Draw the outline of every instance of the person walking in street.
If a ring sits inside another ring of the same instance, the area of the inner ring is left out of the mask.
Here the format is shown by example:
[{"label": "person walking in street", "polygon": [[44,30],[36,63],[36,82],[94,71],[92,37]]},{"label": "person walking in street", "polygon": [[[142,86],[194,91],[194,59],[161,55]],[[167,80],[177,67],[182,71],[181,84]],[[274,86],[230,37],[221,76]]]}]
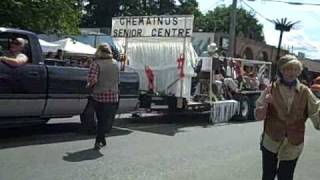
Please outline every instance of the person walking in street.
[{"label": "person walking in street", "polygon": [[264,120],[264,129],[261,140],[262,162],[262,180],[274,180],[276,175],[279,180],[293,180],[295,168],[299,157],[302,152],[304,144],[305,128],[305,122],[309,117],[313,123],[314,127],[318,130],[320,129],[319,111],[320,103],[309,88],[298,81],[297,77],[301,74],[303,66],[301,62],[293,55],[285,55],[278,60],[278,79],[260,95],[256,103],[256,109],[255,111],[257,120]]},{"label": "person walking in street", "polygon": [[108,43],[99,45],[95,54],[95,57],[89,68],[87,88],[92,88],[92,93],[90,101],[93,101],[93,105],[96,113],[97,121],[97,125],[96,138],[94,146],[94,149],[98,150],[103,147],[106,146],[105,133],[110,133],[117,109],[119,97],[118,91],[119,77],[119,70],[116,62],[113,58],[112,51]]}]

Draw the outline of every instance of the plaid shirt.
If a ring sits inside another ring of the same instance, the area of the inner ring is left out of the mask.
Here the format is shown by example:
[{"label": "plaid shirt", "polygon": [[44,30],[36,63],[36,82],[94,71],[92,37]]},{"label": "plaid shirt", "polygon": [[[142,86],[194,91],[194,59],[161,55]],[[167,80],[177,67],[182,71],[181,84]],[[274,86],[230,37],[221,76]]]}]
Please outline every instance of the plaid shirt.
[{"label": "plaid shirt", "polygon": [[[92,93],[91,95],[94,99],[95,100],[99,102],[106,103],[117,103],[119,99],[119,97],[118,93],[115,93],[110,90],[107,90],[101,93]],[[88,78],[87,76],[87,81],[93,84],[96,84],[98,80],[99,68],[98,64],[92,62],[89,68]]]}]

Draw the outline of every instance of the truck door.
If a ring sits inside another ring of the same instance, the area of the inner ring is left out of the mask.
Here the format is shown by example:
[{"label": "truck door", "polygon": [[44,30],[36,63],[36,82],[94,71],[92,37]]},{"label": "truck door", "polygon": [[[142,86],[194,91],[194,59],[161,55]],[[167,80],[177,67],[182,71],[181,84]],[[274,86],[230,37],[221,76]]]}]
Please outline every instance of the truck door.
[{"label": "truck door", "polygon": [[[25,65],[18,67],[13,67],[0,61],[0,117],[24,116],[25,117],[40,116],[44,108],[46,99],[46,70],[44,65],[36,64],[32,64],[32,59],[31,48],[31,43],[28,43],[27,50],[29,51],[28,56],[29,62]],[[15,36],[21,37],[30,42],[27,36],[21,36],[20,34],[4,33],[0,33],[0,42],[3,51],[8,47],[9,39]]]},{"label": "truck door", "polygon": [[46,108],[44,112],[43,116],[51,117],[58,116],[67,116],[76,115],[82,113],[86,107],[89,91],[85,86],[86,85],[87,69],[70,66],[57,66],[47,65],[48,71],[48,98]]},{"label": "truck door", "polygon": [[13,103],[11,99],[9,103],[9,98],[11,97],[13,90],[13,78],[11,68],[0,62],[0,116],[4,116],[9,114],[10,108],[14,108],[12,103]]},{"label": "truck door", "polygon": [[40,116],[43,110],[45,103],[46,94],[45,89],[46,84],[45,73],[44,69],[30,65],[26,65],[15,69],[10,69],[1,63],[0,64],[0,117],[19,116]]}]

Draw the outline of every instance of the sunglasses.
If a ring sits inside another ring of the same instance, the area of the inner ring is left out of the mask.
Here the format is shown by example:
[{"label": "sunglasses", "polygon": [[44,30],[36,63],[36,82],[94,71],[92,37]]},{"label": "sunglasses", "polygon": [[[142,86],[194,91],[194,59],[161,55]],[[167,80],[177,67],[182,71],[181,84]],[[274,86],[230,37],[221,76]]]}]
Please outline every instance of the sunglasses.
[{"label": "sunglasses", "polygon": [[21,43],[17,41],[12,41],[11,44],[19,46],[17,45],[21,45]]}]

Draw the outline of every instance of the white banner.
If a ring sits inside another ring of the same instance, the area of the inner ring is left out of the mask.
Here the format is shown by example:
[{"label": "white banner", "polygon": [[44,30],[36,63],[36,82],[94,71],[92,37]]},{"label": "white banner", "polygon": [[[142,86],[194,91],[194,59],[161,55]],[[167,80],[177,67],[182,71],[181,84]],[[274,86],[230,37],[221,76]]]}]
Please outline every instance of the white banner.
[{"label": "white banner", "polygon": [[116,17],[112,18],[112,36],[117,38],[120,37],[124,37],[128,38],[133,37],[191,37],[193,28],[193,15],[187,15],[186,16],[180,15],[176,16],[172,15],[173,16],[132,16]]}]

